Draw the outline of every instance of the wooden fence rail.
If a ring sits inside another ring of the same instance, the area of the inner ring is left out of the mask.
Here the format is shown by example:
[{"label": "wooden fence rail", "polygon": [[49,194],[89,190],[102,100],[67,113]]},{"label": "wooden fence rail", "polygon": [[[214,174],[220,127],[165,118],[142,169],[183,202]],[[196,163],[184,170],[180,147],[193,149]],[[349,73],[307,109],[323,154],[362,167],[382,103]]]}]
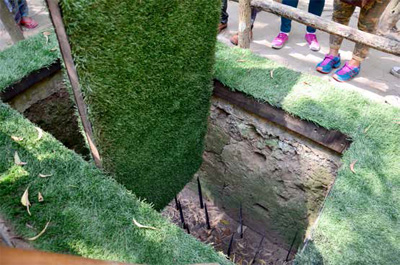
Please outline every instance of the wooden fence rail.
[{"label": "wooden fence rail", "polygon": [[[351,41],[363,44],[380,51],[398,56],[400,56],[400,41],[395,40],[369,33],[361,31],[357,29],[334,22],[295,8],[275,2],[272,0],[251,0],[251,7],[253,7],[263,11],[272,13],[298,22],[315,28],[325,32],[343,37]],[[235,2],[239,2],[239,0],[230,0]]]}]

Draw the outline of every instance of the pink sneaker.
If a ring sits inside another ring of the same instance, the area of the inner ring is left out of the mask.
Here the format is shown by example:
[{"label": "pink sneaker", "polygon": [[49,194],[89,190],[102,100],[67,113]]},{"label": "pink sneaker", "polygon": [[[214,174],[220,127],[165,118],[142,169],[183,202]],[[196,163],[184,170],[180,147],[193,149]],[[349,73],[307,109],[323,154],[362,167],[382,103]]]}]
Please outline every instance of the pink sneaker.
[{"label": "pink sneaker", "polygon": [[279,49],[283,47],[284,45],[288,40],[288,34],[281,32],[280,32],[276,38],[272,41],[272,48]]},{"label": "pink sneaker", "polygon": [[314,51],[318,51],[320,50],[320,46],[316,37],[316,34],[312,33],[306,33],[305,38],[306,40],[309,45],[310,50]]}]

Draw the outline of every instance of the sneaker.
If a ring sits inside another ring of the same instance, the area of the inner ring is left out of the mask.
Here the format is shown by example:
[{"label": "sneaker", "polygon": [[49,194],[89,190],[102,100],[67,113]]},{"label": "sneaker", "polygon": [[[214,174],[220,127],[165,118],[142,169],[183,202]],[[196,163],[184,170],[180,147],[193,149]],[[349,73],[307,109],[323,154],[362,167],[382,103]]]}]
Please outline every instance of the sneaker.
[{"label": "sneaker", "polygon": [[272,48],[279,49],[281,49],[288,40],[289,37],[288,34],[284,33],[285,32],[280,32],[276,38],[272,41]]},{"label": "sneaker", "polygon": [[348,63],[346,62],[343,67],[337,70],[333,76],[333,77],[336,81],[343,82],[351,80],[353,78],[359,74],[360,70],[360,66],[358,67],[348,65]]},{"label": "sneaker", "polygon": [[222,32],[220,31],[222,31],[227,28],[227,23],[220,23],[218,26],[218,34]]},{"label": "sneaker", "polygon": [[391,69],[390,73],[395,76],[399,78],[400,78],[400,68],[399,66],[395,66]]},{"label": "sneaker", "polygon": [[[238,44],[238,33],[234,34],[230,39],[230,41],[233,45],[237,46]],[[250,40],[254,39],[253,38],[253,32],[251,29],[250,34]]]},{"label": "sneaker", "polygon": [[309,46],[310,50],[314,51],[318,51],[320,50],[320,46],[317,39],[316,34],[312,33],[306,33],[305,38]]},{"label": "sneaker", "polygon": [[331,69],[337,68],[339,67],[341,63],[340,59],[340,55],[336,56],[330,55],[331,54],[326,54],[324,60],[317,65],[316,70],[321,73],[326,74],[330,73],[333,70]]}]

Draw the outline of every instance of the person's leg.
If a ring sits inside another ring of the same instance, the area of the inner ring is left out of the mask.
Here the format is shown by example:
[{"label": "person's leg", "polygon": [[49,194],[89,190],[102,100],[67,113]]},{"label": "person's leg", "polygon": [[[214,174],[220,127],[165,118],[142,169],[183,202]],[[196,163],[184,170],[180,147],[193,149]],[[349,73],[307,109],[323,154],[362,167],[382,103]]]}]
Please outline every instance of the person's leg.
[{"label": "person's leg", "polygon": [[[375,33],[377,29],[380,16],[381,16],[389,2],[385,0],[376,0],[371,2],[367,5],[361,9],[359,18],[358,23],[358,28],[363,31],[370,33]],[[337,70],[333,76],[336,80],[341,82],[350,80],[359,74],[360,70],[361,62],[368,56],[369,47],[363,44],[356,43],[353,53],[352,59],[344,65],[341,69]]]},{"label": "person's leg", "polygon": [[[309,1],[308,12],[310,13],[319,16],[321,16],[322,13],[324,8],[325,2],[325,0],[311,0]],[[310,33],[315,33],[316,31],[316,29],[312,27],[308,26],[307,27],[307,32]]]},{"label": "person's leg", "polygon": [[218,28],[218,33],[219,33],[227,27],[227,26],[229,15],[227,12],[228,0],[222,0],[221,4],[221,13],[220,22]]},{"label": "person's leg", "polygon": [[[251,8],[251,24],[250,39],[254,38],[253,37],[253,33],[252,28],[253,30],[255,20],[258,13],[258,10],[254,8]],[[238,33],[236,33],[230,38],[230,42],[234,45],[238,45]]]},{"label": "person's leg", "polygon": [[[329,53],[325,56],[324,60],[317,65],[316,70],[322,73],[326,74],[331,72],[333,68],[336,68],[340,66],[340,58],[339,51],[341,44],[343,40],[343,37],[338,36],[330,34],[330,48]],[[348,25],[351,16],[355,10],[355,6],[341,2],[341,0],[334,0],[334,8],[332,18],[333,21],[344,25]]]},{"label": "person's leg", "polygon": [[30,29],[36,28],[38,25],[38,23],[33,19],[29,17],[29,12],[28,5],[26,1],[27,0],[18,0],[18,10],[21,16],[19,23],[20,25]]},{"label": "person's leg", "polygon": [[28,17],[29,15],[29,8],[27,3],[26,0],[19,0],[18,3],[18,8],[20,13],[22,17]]},{"label": "person's leg", "polygon": [[[332,17],[332,21],[345,25],[348,25],[351,17],[355,9],[355,6],[345,3],[340,0],[334,0],[334,8]],[[339,50],[343,40],[343,37],[331,34],[330,37],[330,49],[329,54],[334,56],[338,56],[339,54]]]},{"label": "person's leg", "polygon": [[[284,17],[281,17],[281,24],[280,31],[284,33],[289,33],[291,30],[291,20]],[[282,4],[297,8],[299,1],[297,0],[282,0]]]},{"label": "person's leg", "polygon": [[[370,33],[375,33],[377,30],[380,17],[384,11],[389,2],[385,0],[375,0],[366,6],[362,8],[360,14],[358,22],[358,26],[359,30]],[[362,61],[367,57],[369,50],[368,46],[358,43],[356,43],[353,53],[352,60],[348,62],[350,65],[359,66]]]}]

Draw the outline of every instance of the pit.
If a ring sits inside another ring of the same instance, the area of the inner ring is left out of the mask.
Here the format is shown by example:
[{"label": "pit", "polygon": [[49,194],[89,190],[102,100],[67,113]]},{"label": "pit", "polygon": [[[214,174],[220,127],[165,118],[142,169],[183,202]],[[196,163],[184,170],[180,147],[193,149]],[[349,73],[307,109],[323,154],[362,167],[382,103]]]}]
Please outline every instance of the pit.
[{"label": "pit", "polygon": [[[291,263],[316,223],[325,199],[334,182],[337,170],[340,166],[340,155],[349,145],[345,136],[337,132],[332,132],[293,117],[282,111],[224,88],[217,81],[211,103],[209,119],[202,165],[193,179],[177,196],[181,211],[174,200],[162,211],[163,215],[203,242],[211,244],[218,250],[228,255],[231,260],[238,264],[284,264]],[[58,71],[48,75],[34,84],[27,87],[8,100],[9,104],[43,129],[49,132],[68,147],[85,156],[89,155],[84,140],[80,132],[73,101],[64,83],[62,73]],[[207,206],[210,228],[207,227],[206,213],[200,202],[198,179],[201,184],[203,201]],[[185,223],[185,228],[182,223],[181,210]]]}]

